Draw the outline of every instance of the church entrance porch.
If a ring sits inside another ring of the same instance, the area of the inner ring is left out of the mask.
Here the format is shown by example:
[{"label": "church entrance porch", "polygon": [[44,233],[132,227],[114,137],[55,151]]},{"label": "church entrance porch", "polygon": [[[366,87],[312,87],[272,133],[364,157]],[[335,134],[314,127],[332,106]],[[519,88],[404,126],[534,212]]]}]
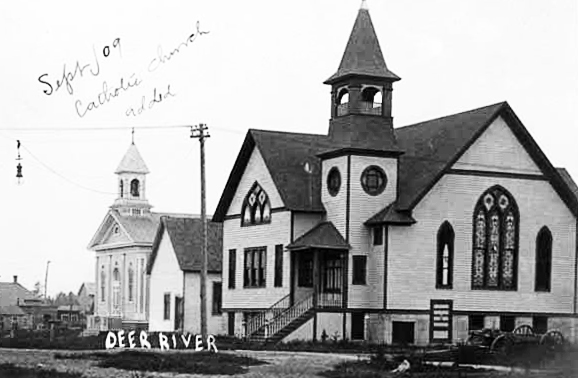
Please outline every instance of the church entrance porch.
[{"label": "church entrance porch", "polygon": [[332,308],[346,308],[345,297],[347,254],[347,250],[338,250],[314,248],[304,250],[291,252],[291,281],[290,304],[292,305],[311,295],[313,307],[317,309]]}]

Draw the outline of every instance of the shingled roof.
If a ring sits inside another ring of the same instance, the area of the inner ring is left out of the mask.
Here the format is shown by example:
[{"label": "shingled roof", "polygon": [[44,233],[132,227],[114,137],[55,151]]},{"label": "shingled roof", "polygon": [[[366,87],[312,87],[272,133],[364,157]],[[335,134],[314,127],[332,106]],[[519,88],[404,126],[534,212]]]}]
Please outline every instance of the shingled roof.
[{"label": "shingled roof", "polygon": [[[398,144],[404,154],[399,157],[399,185],[398,198],[395,205],[396,211],[405,212],[411,211],[421,199],[498,116],[503,117],[515,135],[573,213],[578,216],[578,200],[573,190],[556,169],[551,164],[510,107],[505,101],[496,104],[400,128],[394,129]],[[219,222],[223,221],[253,148],[258,148],[280,194],[287,210],[321,212],[325,210],[321,202],[321,185],[320,162],[316,155],[336,147],[326,135],[319,135],[255,130],[249,130],[212,220]],[[308,175],[303,168],[303,161],[310,161],[313,167],[312,178],[313,193],[311,201],[308,194]],[[368,221],[372,222],[388,213],[385,209],[389,204],[384,204],[384,208]]]},{"label": "shingled roof", "polygon": [[360,75],[378,78],[387,78],[394,82],[401,79],[387,68],[369,12],[365,6],[362,6],[359,11],[351,33],[343,56],[337,72],[324,82],[327,84],[331,84],[352,75]]},{"label": "shingled roof", "polygon": [[[152,268],[156,259],[160,242],[166,231],[180,267],[181,271],[200,272],[202,268],[202,222],[200,218],[189,218],[169,217],[163,216],[154,240],[151,257],[147,267],[147,274],[151,274]],[[208,260],[207,271],[211,272],[220,273],[222,269],[221,257],[222,253],[222,240],[223,238],[222,225],[218,223],[208,222]]]},{"label": "shingled roof", "polygon": [[144,161],[134,143],[132,143],[127,151],[124,156],[116,170],[115,173],[125,173],[123,172],[132,173],[140,173],[145,174],[150,173]]},{"label": "shingled roof", "polygon": [[0,306],[16,306],[19,304],[19,300],[29,300],[40,299],[31,292],[20,284],[16,282],[0,282]]},{"label": "shingled roof", "polygon": [[315,248],[325,249],[348,250],[351,248],[343,237],[331,222],[321,222],[292,243],[287,246],[287,249],[291,250],[295,250]]}]

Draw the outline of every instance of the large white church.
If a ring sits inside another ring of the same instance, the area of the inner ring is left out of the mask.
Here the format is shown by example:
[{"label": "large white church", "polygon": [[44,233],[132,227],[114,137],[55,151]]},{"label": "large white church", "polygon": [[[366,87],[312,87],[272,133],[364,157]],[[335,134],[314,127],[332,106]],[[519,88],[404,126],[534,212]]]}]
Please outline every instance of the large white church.
[{"label": "large white church", "polygon": [[249,129],[212,220],[223,223],[223,310],[228,321],[228,333],[280,342],[295,339],[321,339],[323,334],[347,339],[420,344],[465,340],[469,331],[486,327],[511,331],[515,326],[530,325],[538,334],[557,328],[571,341],[578,337],[578,233],[578,189],[565,169],[555,169],[507,102],[495,104],[412,125],[394,128],[392,113],[392,87],[401,79],[387,67],[367,7],[361,6],[337,72],[324,82],[332,88],[328,134],[319,135]]}]

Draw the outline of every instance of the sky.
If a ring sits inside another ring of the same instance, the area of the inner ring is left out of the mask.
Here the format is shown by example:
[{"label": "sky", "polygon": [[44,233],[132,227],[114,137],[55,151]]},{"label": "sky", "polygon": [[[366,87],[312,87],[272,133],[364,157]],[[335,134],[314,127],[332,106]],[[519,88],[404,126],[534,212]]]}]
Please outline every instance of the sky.
[{"label": "sky", "polygon": [[[86,248],[116,197],[116,168],[131,142],[131,128],[135,129],[134,140],[149,169],[146,195],[154,211],[200,214],[200,155],[198,139],[191,139],[190,126],[205,122],[211,137],[206,141],[207,213],[214,212],[248,128],[327,134],[330,114],[330,88],[322,83],[337,70],[361,0],[222,1],[41,1],[24,0],[0,3],[0,40],[3,51],[0,66],[0,234],[0,281],[12,281],[13,276],[31,290],[37,281],[44,282],[48,260],[49,264],[47,293],[52,296],[62,291],[77,292],[83,281],[94,281],[94,254]],[[368,0],[370,13],[389,69],[403,79],[394,84],[393,112],[395,128],[507,100],[554,166],[563,167],[578,181],[578,155],[575,142],[578,135],[578,3],[574,0]],[[19,184],[16,178],[17,139],[21,142],[20,152],[23,178]],[[117,96],[99,96],[105,87]],[[169,59],[158,59],[179,47]]]}]

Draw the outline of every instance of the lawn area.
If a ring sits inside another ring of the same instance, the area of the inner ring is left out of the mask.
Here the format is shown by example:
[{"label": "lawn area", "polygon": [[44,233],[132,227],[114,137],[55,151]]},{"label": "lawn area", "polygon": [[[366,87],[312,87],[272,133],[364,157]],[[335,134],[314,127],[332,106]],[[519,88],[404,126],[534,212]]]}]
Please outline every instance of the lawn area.
[{"label": "lawn area", "polygon": [[12,364],[0,364],[0,377],[11,378],[83,378],[83,373],[78,373],[60,372],[56,370],[52,369],[48,370],[44,370],[41,368],[32,368],[22,367],[16,366]]}]

